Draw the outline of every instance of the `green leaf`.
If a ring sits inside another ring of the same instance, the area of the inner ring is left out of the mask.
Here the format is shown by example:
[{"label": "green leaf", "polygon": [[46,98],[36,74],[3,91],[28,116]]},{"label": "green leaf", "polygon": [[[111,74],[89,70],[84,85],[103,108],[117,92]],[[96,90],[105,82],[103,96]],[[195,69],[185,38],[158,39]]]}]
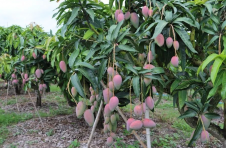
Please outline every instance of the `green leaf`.
[{"label": "green leaf", "polygon": [[109,4],[110,10],[112,8],[114,1],[115,0],[109,0]]},{"label": "green leaf", "polygon": [[181,109],[183,107],[187,98],[187,90],[183,90],[178,92],[179,106]]},{"label": "green leaf", "polygon": [[194,48],[191,42],[190,43],[190,38],[188,34],[185,30],[182,30],[175,28],[175,30],[180,37],[183,41],[185,44],[190,50],[191,51],[194,53],[198,53],[197,52]]},{"label": "green leaf", "polygon": [[112,36],[113,39],[116,39],[118,37],[120,29],[124,21],[122,21],[118,23],[116,28],[114,30]]},{"label": "green leaf", "polygon": [[123,38],[124,40],[124,38],[128,33],[130,29],[129,27],[126,31],[119,35],[118,39],[117,37],[117,42],[120,42]]},{"label": "green leaf", "polygon": [[78,14],[78,11],[81,9],[79,7],[75,7],[72,11],[71,15],[67,23],[68,26],[77,16]]},{"label": "green leaf", "polygon": [[169,23],[163,20],[159,20],[157,26],[155,28],[154,34],[151,39],[155,39],[162,31],[164,27]]},{"label": "green leaf", "polygon": [[180,116],[177,118],[181,119],[193,117],[194,117],[198,114],[194,111],[192,110],[186,110],[188,111],[184,112],[185,113]]},{"label": "green leaf", "polygon": [[202,27],[202,31],[206,32],[206,33],[214,35],[215,33],[215,31],[211,28],[204,27],[203,29]]},{"label": "green leaf", "polygon": [[86,96],[85,96],[83,88],[78,77],[76,73],[72,76],[71,77],[71,81],[73,86],[75,87],[77,91],[80,95],[81,96],[84,98],[86,98]]},{"label": "green leaf", "polygon": [[213,96],[213,94],[214,96],[218,88],[217,84],[216,86],[215,86],[210,90],[207,98],[209,98]]},{"label": "green leaf", "polygon": [[67,25],[65,23],[61,29],[61,36],[64,37],[65,37],[65,33],[67,30]]},{"label": "green leaf", "polygon": [[213,42],[219,38],[219,36],[214,36],[208,43],[206,46],[207,49]]},{"label": "green leaf", "polygon": [[207,117],[209,119],[218,119],[222,117],[218,114],[216,113],[206,113],[204,114],[206,118]]},{"label": "green leaf", "polygon": [[96,51],[97,50],[90,50],[86,57],[84,61],[86,61],[90,59],[94,54]]},{"label": "green leaf", "polygon": [[223,76],[221,79],[222,85],[221,95],[224,100],[226,97],[226,71],[224,71]]},{"label": "green leaf", "polygon": [[210,3],[206,3],[204,4],[208,10],[211,15],[212,12],[212,5]]},{"label": "green leaf", "polygon": [[137,75],[138,75],[138,73],[133,67],[131,64],[126,64],[125,68],[131,71]]},{"label": "green leaf", "polygon": [[170,93],[172,93],[178,86],[180,82],[179,78],[178,80],[177,78],[172,84],[170,88]]},{"label": "green leaf", "polygon": [[208,64],[216,58],[218,57],[218,54],[212,53],[214,54],[212,54],[209,56],[207,58],[202,64],[202,72]]},{"label": "green leaf", "polygon": [[76,59],[80,52],[80,51],[81,50],[77,49],[75,50],[74,50],[69,59],[68,64],[69,62],[69,67],[72,68]]},{"label": "green leaf", "polygon": [[165,11],[165,18],[167,22],[170,22],[172,19],[172,11]]},{"label": "green leaf", "polygon": [[138,52],[138,51],[134,49],[134,48],[127,45],[122,45],[122,44],[118,46],[118,48],[125,51]]},{"label": "green leaf", "polygon": [[180,17],[176,19],[172,22],[174,23],[179,22],[183,22],[195,27],[197,26],[193,23],[192,19],[185,17]]},{"label": "green leaf", "polygon": [[84,62],[78,62],[74,65],[76,66],[80,66],[85,67],[92,69],[94,69],[94,68],[91,64]]},{"label": "green leaf", "polygon": [[85,68],[77,68],[80,73],[83,73],[81,74],[87,78],[94,88],[94,90],[97,90],[98,87],[95,79],[95,75],[92,70]]},{"label": "green leaf", "polygon": [[88,40],[94,33],[90,28],[85,34],[83,37],[83,39],[84,39]]},{"label": "green leaf", "polygon": [[195,130],[193,136],[190,141],[188,145],[190,147],[192,147],[194,142],[200,137],[203,127],[201,121],[202,120],[199,120]]},{"label": "green leaf", "polygon": [[226,26],[226,20],[222,23],[221,30],[225,30],[224,29]]},{"label": "green leaf", "polygon": [[102,59],[101,64],[99,67],[98,74],[99,74],[98,77],[99,81],[101,81],[105,71],[107,62],[107,59]]},{"label": "green leaf", "polygon": [[212,67],[211,74],[211,80],[214,85],[214,83],[215,81],[220,67],[222,64],[223,60],[220,58],[216,58],[214,63]]},{"label": "green leaf", "polygon": [[94,22],[94,11],[91,9],[87,9],[86,11],[89,15],[93,22]]},{"label": "green leaf", "polygon": [[132,84],[133,82],[133,89],[135,94],[138,99],[140,95],[140,87],[139,76],[135,76],[137,77],[133,77]]}]

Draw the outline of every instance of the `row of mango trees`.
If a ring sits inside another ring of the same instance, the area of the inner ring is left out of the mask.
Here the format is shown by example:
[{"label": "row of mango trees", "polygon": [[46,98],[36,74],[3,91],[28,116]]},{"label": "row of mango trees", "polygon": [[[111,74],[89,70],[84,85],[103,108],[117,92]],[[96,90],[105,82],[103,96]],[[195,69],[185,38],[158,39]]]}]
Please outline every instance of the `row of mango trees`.
[{"label": "row of mango trees", "polygon": [[[52,33],[45,33],[39,25],[32,23],[24,29],[18,26],[13,26],[6,28],[0,27],[0,75],[3,80],[11,80],[14,86],[28,91],[32,88],[38,91],[36,105],[41,107],[41,96],[44,91],[49,91],[49,83],[57,83],[68,102],[69,106],[76,106],[76,117],[83,117],[89,125],[94,127],[90,139],[98,121],[102,107],[104,107],[104,131],[108,136],[107,145],[112,145],[117,127],[118,113],[123,116],[120,107],[130,104],[137,97],[140,101],[133,110],[136,118],[125,119],[128,130],[137,135],[135,131],[145,127],[148,134],[155,125],[154,121],[149,118],[149,111],[154,112],[154,108],[161,100],[163,92],[173,96],[173,102],[180,114],[180,119],[184,119],[190,126],[195,128],[188,146],[192,146],[199,137],[203,143],[209,140],[209,133],[221,141],[226,148],[226,113],[224,117],[224,129],[218,127],[212,120],[220,117],[215,111],[219,102],[225,101],[226,91],[225,51],[226,47],[226,2],[221,0],[213,1],[189,1],[163,0],[159,1],[155,0],[132,0],[128,1],[120,0],[109,0],[109,5],[98,1],[84,0],[65,0],[59,4],[54,16],[61,27],[54,36]],[[78,102],[79,98],[89,99],[92,106],[89,110],[84,101]],[[157,91],[160,95],[158,101],[154,103],[153,96]],[[152,146],[148,135],[147,140],[147,147]],[[98,115],[94,118],[94,113]],[[144,148],[146,146],[141,142]]]}]

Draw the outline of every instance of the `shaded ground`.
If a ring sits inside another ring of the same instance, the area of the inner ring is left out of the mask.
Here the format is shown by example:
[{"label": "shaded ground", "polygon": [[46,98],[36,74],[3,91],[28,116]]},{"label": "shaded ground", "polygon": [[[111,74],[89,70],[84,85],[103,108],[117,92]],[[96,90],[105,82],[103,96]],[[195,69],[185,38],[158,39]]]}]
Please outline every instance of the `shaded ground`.
[{"label": "shaded ground", "polygon": [[[0,103],[1,107],[0,112],[0,130],[0,147],[7,148],[15,147],[20,148],[65,148],[70,146],[72,142],[80,145],[77,147],[86,147],[90,135],[91,129],[85,121],[76,117],[74,112],[74,108],[69,107],[63,97],[60,93],[49,93],[44,97],[42,108],[38,108],[39,113],[42,118],[42,122],[40,121],[30,100],[27,95],[17,96],[18,104],[15,101],[15,96],[8,99],[8,106],[5,102],[5,99],[0,96]],[[179,115],[176,110],[172,106],[172,101],[165,99],[155,110],[155,114],[151,113],[151,118],[157,123],[157,127],[151,130],[152,147],[160,148],[165,147],[179,148],[186,147],[188,140],[193,129],[186,125],[184,121],[176,119]],[[118,138],[116,139],[113,147],[129,147],[131,148],[140,147],[139,143],[132,134],[126,131],[124,123],[120,117],[116,134]],[[103,129],[96,129],[91,145],[91,147],[106,147],[105,143],[108,135],[103,133]],[[209,144],[202,145],[198,140],[195,147],[200,148],[210,147],[211,148],[217,147],[222,148],[219,142],[211,136]],[[145,142],[145,129],[137,131],[143,141]],[[122,108],[128,119],[129,115],[129,106]],[[2,119],[1,113],[8,115]],[[10,124],[10,126],[5,126]],[[35,97],[33,97],[34,101]]]}]

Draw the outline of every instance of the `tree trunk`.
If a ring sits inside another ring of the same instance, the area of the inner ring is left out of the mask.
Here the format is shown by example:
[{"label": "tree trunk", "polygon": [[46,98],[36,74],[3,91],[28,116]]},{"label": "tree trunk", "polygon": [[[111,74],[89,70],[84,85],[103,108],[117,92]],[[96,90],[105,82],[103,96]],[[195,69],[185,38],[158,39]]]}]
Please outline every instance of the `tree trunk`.
[{"label": "tree trunk", "polygon": [[22,88],[18,85],[16,86],[15,87],[16,95],[20,95],[21,89]]},{"label": "tree trunk", "polygon": [[41,95],[39,91],[40,90],[36,90],[37,91],[37,95],[36,106],[39,107],[37,106],[41,107]]}]

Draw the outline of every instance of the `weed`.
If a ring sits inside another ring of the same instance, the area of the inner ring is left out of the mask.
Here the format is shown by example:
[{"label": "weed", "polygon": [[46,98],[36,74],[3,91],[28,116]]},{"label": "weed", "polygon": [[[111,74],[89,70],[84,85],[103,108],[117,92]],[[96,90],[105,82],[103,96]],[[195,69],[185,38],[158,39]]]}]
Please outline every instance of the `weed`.
[{"label": "weed", "polygon": [[53,129],[50,129],[47,133],[46,131],[46,135],[49,136],[53,136],[54,134],[54,133]]},{"label": "weed", "polygon": [[75,148],[80,146],[80,144],[77,140],[76,138],[75,140],[71,142],[70,146],[67,148]]},{"label": "weed", "polygon": [[0,145],[2,145],[5,141],[7,138],[9,134],[9,131],[7,127],[6,126],[2,126],[2,128],[0,125]]},{"label": "weed", "polygon": [[140,146],[138,141],[135,141],[134,144],[130,145],[127,144],[122,141],[122,138],[116,138],[115,147],[118,148],[139,148]]},{"label": "weed", "polygon": [[32,114],[28,113],[2,113],[4,114],[0,114],[0,126],[6,125],[10,125],[14,123],[19,123],[17,122],[25,121],[32,118],[33,116]]}]

